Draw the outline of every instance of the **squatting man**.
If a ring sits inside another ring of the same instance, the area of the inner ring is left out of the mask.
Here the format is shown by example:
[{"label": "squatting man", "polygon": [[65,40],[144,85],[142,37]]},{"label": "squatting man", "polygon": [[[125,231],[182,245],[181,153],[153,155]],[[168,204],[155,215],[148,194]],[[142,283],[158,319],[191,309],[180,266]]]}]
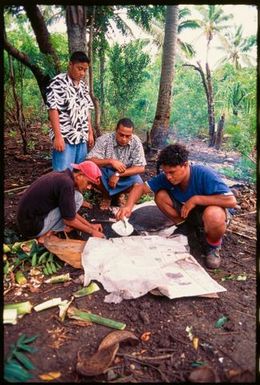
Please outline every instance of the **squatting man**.
[{"label": "squatting man", "polygon": [[211,168],[201,165],[194,165],[189,163],[188,158],[189,153],[185,146],[177,143],[166,147],[160,152],[158,159],[158,166],[162,169],[161,173],[142,184],[135,185],[129,195],[125,206],[119,209],[116,215],[117,220],[130,216],[134,205],[142,195],[152,192],[155,194],[155,201],[159,209],[177,225],[185,221],[189,221],[193,227],[201,226],[204,231],[207,243],[206,266],[211,269],[219,268],[220,264],[220,250],[223,236],[226,230],[229,214],[229,208],[234,208],[237,202],[233,194],[229,188],[217,174]]},{"label": "squatting man", "polygon": [[100,185],[96,187],[102,192],[103,198],[100,207],[102,209],[109,209],[112,197],[118,197],[118,202],[123,194],[130,191],[135,184],[142,184],[143,180],[139,174],[144,173],[145,169],[146,161],[142,144],[138,136],[133,133],[134,125],[130,119],[126,118],[122,118],[117,123],[115,131],[111,133],[107,133],[98,138],[97,139],[94,147],[89,153],[87,158],[92,161],[101,168],[102,175]]}]

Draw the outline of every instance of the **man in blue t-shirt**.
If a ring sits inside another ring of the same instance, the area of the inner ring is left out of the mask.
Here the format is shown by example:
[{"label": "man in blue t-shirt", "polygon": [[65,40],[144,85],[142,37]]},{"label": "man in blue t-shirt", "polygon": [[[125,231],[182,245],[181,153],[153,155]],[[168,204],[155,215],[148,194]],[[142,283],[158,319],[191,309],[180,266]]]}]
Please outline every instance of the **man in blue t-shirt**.
[{"label": "man in blue t-shirt", "polygon": [[158,166],[162,168],[162,172],[141,185],[136,185],[130,193],[125,206],[119,210],[116,216],[118,220],[124,217],[129,217],[134,205],[142,195],[152,191],[155,195],[155,201],[160,210],[167,216],[177,225],[188,219],[196,226],[199,223],[194,223],[194,218],[199,218],[204,230],[208,247],[206,258],[206,264],[208,268],[214,269],[220,267],[220,257],[219,253],[223,236],[226,230],[227,222],[227,209],[236,207],[236,200],[233,194],[228,187],[213,170],[205,166],[189,164],[188,159],[189,152],[183,145],[179,144],[169,145],[160,152],[158,160]]}]

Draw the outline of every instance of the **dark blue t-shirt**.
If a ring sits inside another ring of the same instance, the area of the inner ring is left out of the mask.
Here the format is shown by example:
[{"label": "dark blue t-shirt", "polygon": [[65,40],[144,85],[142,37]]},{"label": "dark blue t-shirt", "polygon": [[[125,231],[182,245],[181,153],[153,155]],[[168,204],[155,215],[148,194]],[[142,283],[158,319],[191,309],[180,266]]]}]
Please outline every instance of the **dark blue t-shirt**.
[{"label": "dark blue t-shirt", "polygon": [[146,182],[152,191],[155,193],[162,189],[167,190],[170,196],[181,203],[185,202],[195,195],[219,195],[217,194],[233,195],[229,188],[220,177],[216,174],[214,170],[208,167],[201,165],[190,165],[190,177],[189,182],[187,188],[183,191],[176,185],[174,185],[168,181],[164,173],[163,172]]}]

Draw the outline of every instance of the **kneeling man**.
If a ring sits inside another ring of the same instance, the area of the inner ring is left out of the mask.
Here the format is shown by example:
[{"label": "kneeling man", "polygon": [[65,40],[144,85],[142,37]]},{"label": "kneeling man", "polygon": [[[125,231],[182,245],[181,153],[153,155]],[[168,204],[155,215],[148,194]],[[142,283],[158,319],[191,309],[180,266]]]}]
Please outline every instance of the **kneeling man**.
[{"label": "kneeling man", "polygon": [[73,229],[88,233],[95,237],[103,238],[104,236],[101,224],[91,224],[83,217],[77,213],[83,202],[83,192],[100,183],[101,173],[97,165],[90,161],[85,161],[79,164],[71,164],[73,171],[68,168],[64,171],[54,171],[42,176],[32,183],[32,184],[24,193],[18,205],[17,218],[17,223],[20,231],[25,238],[38,238],[39,243],[43,243],[45,237],[54,232],[69,231]]}]

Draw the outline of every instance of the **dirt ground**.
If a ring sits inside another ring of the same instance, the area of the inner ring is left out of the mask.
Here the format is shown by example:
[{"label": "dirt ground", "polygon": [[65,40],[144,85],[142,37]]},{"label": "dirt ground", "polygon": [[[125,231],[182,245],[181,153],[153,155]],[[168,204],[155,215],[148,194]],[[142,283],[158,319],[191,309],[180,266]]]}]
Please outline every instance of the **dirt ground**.
[{"label": "dirt ground", "polygon": [[[234,223],[224,237],[221,254],[222,262],[220,269],[208,271],[212,278],[225,287],[227,291],[219,294],[218,298],[189,297],[171,300],[165,297],[149,294],[137,299],[125,300],[118,304],[105,303],[104,298],[107,293],[102,289],[91,295],[75,299],[73,304],[78,308],[126,323],[126,330],[133,332],[138,339],[138,343],[134,345],[128,343],[122,344],[108,370],[103,374],[95,376],[81,376],[76,369],[78,351],[84,348],[86,355],[90,357],[96,352],[101,341],[113,329],[97,324],[83,326],[67,317],[63,323],[59,320],[57,307],[38,313],[34,311],[20,319],[16,325],[4,325],[4,358],[6,358],[11,346],[22,333],[28,336],[39,335],[32,345],[37,348],[36,354],[28,354],[36,369],[32,371],[34,376],[31,382],[44,382],[38,375],[50,372],[60,372],[59,377],[51,382],[91,383],[96,382],[142,383],[151,382],[221,382],[256,383],[256,214],[256,188],[240,181],[233,181],[233,188],[240,206],[234,214]],[[23,191],[20,187],[28,185],[39,176],[51,170],[48,135],[42,136],[40,143],[36,142],[36,147],[26,156],[21,155],[21,146],[16,138],[11,138],[6,130],[4,146],[5,177],[4,182],[4,204],[5,240],[8,236],[10,242],[20,238],[15,225],[15,214],[18,201]],[[33,289],[28,285],[21,288],[14,284],[5,292],[4,299],[5,303],[31,301],[33,305],[55,297],[70,299],[73,292],[82,286],[81,279],[83,271],[65,264],[58,274],[69,272],[72,278],[70,282],[52,285],[43,283],[37,289]],[[209,149],[203,141],[196,140],[186,143],[191,152],[191,160],[215,166],[222,164],[234,163],[239,155]],[[194,237],[189,237],[190,253],[202,264],[202,243]],[[155,166],[156,153],[147,154],[148,164],[144,179],[156,173]],[[96,205],[92,210],[82,208],[82,212],[99,219],[108,217],[108,213],[101,212]],[[198,349],[188,337],[186,327],[192,327],[192,334],[198,338]],[[229,319],[221,328],[215,328],[215,322],[224,315]],[[234,276],[245,275],[245,280],[221,279]],[[39,136],[39,128],[35,127],[32,132],[36,140]],[[197,368],[204,368],[195,381]],[[147,340],[142,337],[144,332],[149,332]],[[207,373],[207,367],[211,375],[203,379]]]}]

